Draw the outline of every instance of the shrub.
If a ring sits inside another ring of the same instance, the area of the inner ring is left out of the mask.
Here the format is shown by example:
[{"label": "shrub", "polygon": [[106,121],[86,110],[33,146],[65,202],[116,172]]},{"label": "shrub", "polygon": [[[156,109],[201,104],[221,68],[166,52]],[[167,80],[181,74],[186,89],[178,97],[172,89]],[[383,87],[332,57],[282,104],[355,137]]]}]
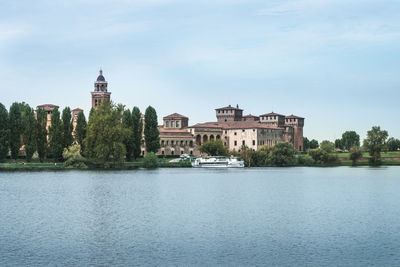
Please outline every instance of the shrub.
[{"label": "shrub", "polygon": [[313,158],[309,155],[300,155],[299,157],[298,155],[297,161],[299,165],[308,166],[310,166],[314,164],[315,162]]},{"label": "shrub", "polygon": [[76,144],[71,146],[67,149],[64,149],[63,154],[63,158],[66,160],[64,164],[68,168],[72,168],[87,169],[86,160],[80,153],[81,147],[79,144]]},{"label": "shrub", "polygon": [[360,147],[356,146],[354,146],[350,148],[350,158],[352,161],[352,165],[356,165],[356,162],[362,157],[362,153]]},{"label": "shrub", "polygon": [[149,152],[151,153],[147,153],[144,157],[144,167],[149,169],[156,168],[159,166],[159,161],[157,155],[153,152]]},{"label": "shrub", "polygon": [[295,157],[296,151],[292,144],[287,142],[283,142],[275,145],[272,149],[270,155],[270,160],[273,166],[290,166],[295,165],[296,161]]}]

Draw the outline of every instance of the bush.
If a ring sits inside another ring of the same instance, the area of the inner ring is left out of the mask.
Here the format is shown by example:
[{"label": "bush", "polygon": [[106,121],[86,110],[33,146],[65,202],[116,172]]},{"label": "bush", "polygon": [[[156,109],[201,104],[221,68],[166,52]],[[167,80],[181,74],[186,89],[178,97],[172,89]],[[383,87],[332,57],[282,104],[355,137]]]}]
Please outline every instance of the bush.
[{"label": "bush", "polygon": [[151,153],[147,153],[144,157],[144,167],[147,168],[151,169],[156,168],[159,166],[159,162],[158,157],[154,152],[149,152]]},{"label": "bush", "polygon": [[67,149],[64,149],[63,153],[63,157],[66,161],[65,162],[65,167],[69,168],[73,168],[86,169],[87,167],[86,163],[86,159],[80,154],[81,148],[80,144],[76,144],[71,146]]},{"label": "bush", "polygon": [[356,165],[356,162],[362,157],[362,153],[360,148],[358,146],[354,146],[350,148],[350,158],[352,161],[352,165]]},{"label": "bush", "polygon": [[210,156],[226,156],[228,155],[228,151],[226,147],[224,145],[221,140],[212,140],[205,142],[199,149],[201,153],[206,153]]},{"label": "bush", "polygon": [[309,154],[316,163],[323,164],[331,164],[338,163],[339,160],[337,155],[335,154],[328,153],[326,150],[319,148],[317,149],[310,149],[308,152]]},{"label": "bush", "polygon": [[308,166],[312,166],[315,162],[313,158],[309,155],[300,155],[299,157],[298,155],[297,161],[299,165]]},{"label": "bush", "polygon": [[275,145],[272,149],[270,155],[270,162],[275,166],[290,166],[295,165],[296,161],[295,155],[296,151],[292,144],[287,142],[283,142]]}]

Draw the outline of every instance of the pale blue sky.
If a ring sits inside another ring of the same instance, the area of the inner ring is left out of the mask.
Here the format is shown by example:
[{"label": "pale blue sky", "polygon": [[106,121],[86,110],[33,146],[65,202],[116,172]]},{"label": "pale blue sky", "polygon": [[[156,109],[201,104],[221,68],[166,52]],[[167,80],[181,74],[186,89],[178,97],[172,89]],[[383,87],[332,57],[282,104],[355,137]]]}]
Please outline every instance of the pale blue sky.
[{"label": "pale blue sky", "polygon": [[90,93],[101,66],[108,81],[113,101],[124,104],[130,108],[137,104],[143,111],[148,104],[157,108],[159,119],[175,111],[188,116],[190,124],[215,120],[214,108],[239,104],[246,112],[258,115],[272,111],[288,115],[293,114],[306,118],[304,132],[306,137],[335,140],[346,130],[356,130],[364,138],[367,130],[376,124],[388,130],[390,135],[400,138],[399,112],[400,94],[400,1],[377,0],[295,0],[291,1],[223,0],[183,1],[173,0],[44,0],[0,0],[0,60],[1,102],[8,107],[15,101],[24,101],[33,106],[46,103],[82,108],[88,111],[90,107]]}]

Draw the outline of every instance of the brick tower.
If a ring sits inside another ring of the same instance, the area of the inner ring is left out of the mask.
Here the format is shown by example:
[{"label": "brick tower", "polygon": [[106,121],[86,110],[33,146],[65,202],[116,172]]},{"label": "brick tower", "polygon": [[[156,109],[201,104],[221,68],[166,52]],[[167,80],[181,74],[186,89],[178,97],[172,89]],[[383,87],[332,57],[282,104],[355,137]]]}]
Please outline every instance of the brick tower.
[{"label": "brick tower", "polygon": [[108,92],[108,83],[104,78],[102,70],[100,68],[99,75],[94,83],[94,90],[95,91],[91,92],[92,98],[92,108],[96,109],[101,103],[102,101],[106,100],[110,101],[110,98],[111,92]]}]

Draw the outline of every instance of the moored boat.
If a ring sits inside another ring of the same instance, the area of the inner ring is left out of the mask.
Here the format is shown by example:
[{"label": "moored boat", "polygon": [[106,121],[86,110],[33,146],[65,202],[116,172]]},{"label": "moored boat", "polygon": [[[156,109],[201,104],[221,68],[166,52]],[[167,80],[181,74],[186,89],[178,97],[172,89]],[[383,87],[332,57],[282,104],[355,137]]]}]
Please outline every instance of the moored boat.
[{"label": "moored boat", "polygon": [[243,168],[244,166],[244,162],[239,160],[235,157],[229,157],[231,158],[224,157],[220,157],[214,156],[216,157],[204,157],[196,158],[194,162],[192,162],[192,166],[198,168]]}]

